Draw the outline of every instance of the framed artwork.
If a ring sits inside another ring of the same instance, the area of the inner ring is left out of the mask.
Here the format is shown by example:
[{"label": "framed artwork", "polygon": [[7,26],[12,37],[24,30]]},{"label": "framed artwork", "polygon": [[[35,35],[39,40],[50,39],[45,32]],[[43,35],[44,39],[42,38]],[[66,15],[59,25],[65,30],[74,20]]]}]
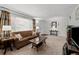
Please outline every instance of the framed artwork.
[{"label": "framed artwork", "polygon": [[56,21],[52,21],[51,24],[51,29],[53,27],[57,28],[57,22]]}]

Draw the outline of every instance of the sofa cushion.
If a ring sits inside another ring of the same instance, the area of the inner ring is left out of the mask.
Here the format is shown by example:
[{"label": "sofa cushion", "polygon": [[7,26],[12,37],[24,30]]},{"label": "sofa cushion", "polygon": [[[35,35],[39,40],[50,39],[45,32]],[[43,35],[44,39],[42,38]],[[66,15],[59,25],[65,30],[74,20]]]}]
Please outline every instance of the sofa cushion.
[{"label": "sofa cushion", "polygon": [[20,41],[24,41],[24,40],[28,41],[30,37],[26,37],[19,40]]},{"label": "sofa cushion", "polygon": [[36,37],[37,36],[32,35],[32,36],[25,37],[21,39],[20,40],[20,41],[25,40],[30,40]]},{"label": "sofa cushion", "polygon": [[26,37],[27,37],[32,35],[32,31],[23,31],[19,33],[21,34],[23,38]]},{"label": "sofa cushion", "polygon": [[25,31],[13,32],[13,35],[18,34],[20,33],[23,38],[26,37],[31,36],[32,35],[32,31],[30,29],[29,31]]}]

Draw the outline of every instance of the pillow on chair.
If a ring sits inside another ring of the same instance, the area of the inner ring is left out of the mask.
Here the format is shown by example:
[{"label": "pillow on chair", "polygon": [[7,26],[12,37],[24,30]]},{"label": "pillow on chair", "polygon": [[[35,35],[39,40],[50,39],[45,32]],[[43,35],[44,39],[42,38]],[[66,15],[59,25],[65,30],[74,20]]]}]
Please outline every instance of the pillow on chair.
[{"label": "pillow on chair", "polygon": [[23,37],[19,34],[15,34],[15,37],[19,39],[20,41],[22,38]]}]

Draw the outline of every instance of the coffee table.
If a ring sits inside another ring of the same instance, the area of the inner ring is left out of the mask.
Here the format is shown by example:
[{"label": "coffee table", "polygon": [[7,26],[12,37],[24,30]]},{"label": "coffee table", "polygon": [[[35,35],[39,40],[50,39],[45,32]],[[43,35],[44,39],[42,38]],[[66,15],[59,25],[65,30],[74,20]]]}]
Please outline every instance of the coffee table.
[{"label": "coffee table", "polygon": [[44,43],[46,46],[46,41],[47,37],[41,36],[43,37],[38,37],[39,41],[34,41],[30,42],[32,43],[32,48],[35,47],[38,52],[38,48],[42,46]]}]

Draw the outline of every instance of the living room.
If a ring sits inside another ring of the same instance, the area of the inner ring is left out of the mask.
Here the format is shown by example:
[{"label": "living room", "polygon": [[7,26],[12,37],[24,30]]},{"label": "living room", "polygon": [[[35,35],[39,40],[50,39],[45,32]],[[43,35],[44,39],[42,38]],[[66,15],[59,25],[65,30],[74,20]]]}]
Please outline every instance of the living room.
[{"label": "living room", "polygon": [[[62,50],[63,52],[63,47],[66,42],[66,38],[68,37],[67,34],[68,29],[66,28],[70,25],[78,26],[79,25],[78,22],[79,22],[77,19],[75,22],[75,14],[76,16],[78,20],[79,5],[75,4],[0,4],[0,33],[1,38],[0,38],[2,43],[0,43],[1,44],[0,53],[1,55],[5,54],[6,55],[61,55],[63,54]],[[43,39],[39,41],[41,42],[36,42],[36,43],[32,41],[38,41],[39,39]],[[8,38],[8,39],[6,38],[7,36]],[[74,13],[78,13],[76,14]],[[11,38],[9,37],[11,36]],[[66,54],[65,52],[64,54]],[[49,12],[50,11],[52,12]],[[10,38],[10,41],[9,39]],[[38,44],[39,43],[41,44]]]}]

